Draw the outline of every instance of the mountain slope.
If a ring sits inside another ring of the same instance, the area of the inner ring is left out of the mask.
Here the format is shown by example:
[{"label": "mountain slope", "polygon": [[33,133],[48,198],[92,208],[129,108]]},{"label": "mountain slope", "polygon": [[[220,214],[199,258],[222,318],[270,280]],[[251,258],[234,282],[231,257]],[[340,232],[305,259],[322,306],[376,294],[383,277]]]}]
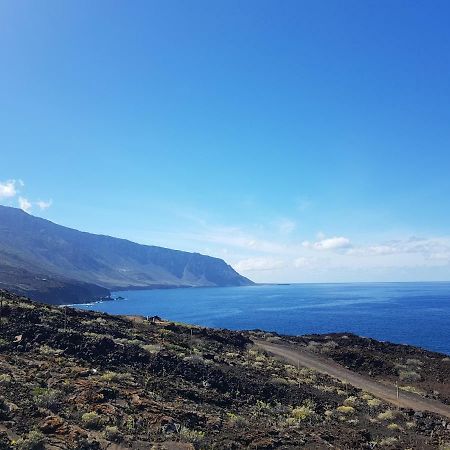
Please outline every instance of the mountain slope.
[{"label": "mountain slope", "polygon": [[[42,286],[46,282],[57,284],[74,284],[85,283],[84,287],[86,291],[101,289],[93,296],[100,296],[105,293],[102,288],[111,290],[131,288],[217,286],[235,286],[252,284],[251,281],[240,275],[222,260],[207,256],[153,246],[140,245],[123,239],[77,231],[28,214],[19,209],[0,206],[0,285],[24,294],[28,290],[35,294],[46,290]],[[85,294],[80,297],[79,301],[87,300]],[[36,298],[47,300],[41,294]],[[28,276],[23,277],[24,270]]]}]

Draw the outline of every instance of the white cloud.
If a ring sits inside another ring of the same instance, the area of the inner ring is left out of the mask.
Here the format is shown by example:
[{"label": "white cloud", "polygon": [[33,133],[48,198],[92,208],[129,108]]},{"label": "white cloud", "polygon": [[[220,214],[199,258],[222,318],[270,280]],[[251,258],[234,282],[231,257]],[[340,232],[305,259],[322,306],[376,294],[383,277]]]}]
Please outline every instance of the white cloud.
[{"label": "white cloud", "polygon": [[280,269],[284,268],[286,264],[283,260],[278,259],[269,257],[257,257],[253,258],[248,258],[240,261],[234,264],[234,268],[239,272],[248,272],[269,270]]},{"label": "white cloud", "polygon": [[311,249],[320,250],[335,250],[349,248],[352,246],[350,239],[343,237],[333,237],[331,238],[324,238],[318,241],[314,242],[305,241],[302,243],[303,247]]},{"label": "white cloud", "polygon": [[18,192],[17,187],[17,185],[23,186],[23,182],[20,181],[22,180],[8,180],[4,182],[0,182],[0,199],[5,198],[11,198],[16,196]]},{"label": "white cloud", "polygon": [[423,238],[411,237],[407,239],[390,241],[385,243],[356,248],[349,249],[348,254],[363,257],[368,257],[383,256],[387,257],[392,256],[407,255],[411,258],[412,255],[420,256],[426,260],[445,261],[450,261],[450,238],[446,237],[430,238]]},{"label": "white cloud", "polygon": [[42,210],[48,209],[52,204],[52,200],[46,201],[40,201],[42,200],[38,201],[35,204]]},{"label": "white cloud", "polygon": [[[0,182],[0,200],[5,199],[13,199],[18,195],[25,184],[21,179],[11,179],[6,181]],[[28,213],[31,210],[33,205],[37,206],[41,211],[48,209],[52,204],[52,200],[46,201],[41,200],[33,202],[22,196],[20,196],[17,200],[20,208]],[[8,203],[11,205],[11,202]]]},{"label": "white cloud", "polygon": [[19,200],[18,198],[20,208],[26,212],[30,212],[32,205],[27,199],[23,197],[19,197]]}]

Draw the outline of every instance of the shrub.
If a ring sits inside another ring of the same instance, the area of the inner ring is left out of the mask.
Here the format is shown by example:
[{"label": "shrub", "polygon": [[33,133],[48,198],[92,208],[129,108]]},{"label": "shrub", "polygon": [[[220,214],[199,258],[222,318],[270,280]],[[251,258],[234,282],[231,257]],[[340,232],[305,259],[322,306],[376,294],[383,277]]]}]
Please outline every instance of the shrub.
[{"label": "shrub", "polygon": [[422,366],[423,364],[424,363],[420,360],[416,359],[407,359],[406,364],[409,365],[418,366]]},{"label": "shrub", "polygon": [[377,416],[379,420],[392,420],[395,418],[396,414],[391,410],[386,410],[386,411],[381,413]]},{"label": "shrub", "polygon": [[183,360],[185,361],[193,364],[208,365],[212,364],[212,360],[208,360],[204,359],[201,355],[194,354],[196,355],[192,355],[184,357]]},{"label": "shrub", "polygon": [[42,433],[35,430],[33,430],[28,433],[28,435],[17,440],[15,444],[19,450],[40,450],[44,448],[44,437]]},{"label": "shrub", "polygon": [[372,407],[376,407],[380,406],[381,402],[379,399],[373,398],[372,399],[368,399],[367,402],[368,406]]},{"label": "shrub", "polygon": [[272,383],[280,385],[284,385],[285,386],[290,384],[289,381],[284,378],[279,377],[276,377],[272,378]]},{"label": "shrub", "polygon": [[235,427],[244,427],[248,425],[248,423],[247,419],[241,416],[237,415],[233,413],[229,413],[227,414],[228,418],[228,422],[230,426]]},{"label": "shrub", "polygon": [[292,417],[298,421],[303,421],[309,418],[314,414],[314,410],[312,409],[308,406],[301,406],[293,409],[291,413]]},{"label": "shrub", "polygon": [[6,385],[11,383],[12,379],[10,375],[8,374],[0,374],[0,384],[4,384]]},{"label": "shrub", "polygon": [[161,349],[161,346],[156,344],[145,344],[140,346],[149,353],[152,354],[158,353]]},{"label": "shrub", "polygon": [[106,426],[104,433],[106,439],[113,442],[117,442],[120,441],[121,434],[117,426]]},{"label": "shrub", "polygon": [[95,429],[100,427],[101,423],[101,416],[95,412],[87,412],[89,413],[84,413],[81,418],[82,421],[84,425],[88,428]]},{"label": "shrub", "polygon": [[410,382],[419,381],[422,379],[421,378],[420,374],[414,371],[408,370],[404,370],[399,372],[399,377],[401,381],[408,381]]},{"label": "shrub", "polygon": [[380,446],[391,446],[397,443],[398,439],[394,437],[387,437],[389,438],[382,439],[379,443]]},{"label": "shrub", "polygon": [[351,397],[346,398],[343,403],[346,406],[355,406],[356,403],[357,405],[358,399],[354,396],[349,396]]},{"label": "shrub", "polygon": [[45,408],[49,409],[53,411],[57,410],[60,404],[61,396],[61,392],[57,390],[53,389],[41,388],[39,387],[34,389],[35,404],[39,407]]},{"label": "shrub", "polygon": [[320,353],[321,351],[321,344],[315,341],[310,341],[307,346],[306,349],[309,351],[316,353]]},{"label": "shrub", "polygon": [[400,430],[400,426],[398,424],[394,423],[390,423],[387,427],[388,429],[393,430]]},{"label": "shrub", "polygon": [[400,386],[399,388],[404,391],[414,393],[420,395],[425,395],[425,392],[413,386]]},{"label": "shrub", "polygon": [[186,427],[182,426],[179,431],[179,434],[182,439],[192,443],[194,443],[198,444],[202,442],[206,434],[202,431],[192,430]]},{"label": "shrub", "polygon": [[342,406],[337,407],[337,411],[341,413],[349,415],[354,413],[355,412],[355,408],[351,406],[342,405]]},{"label": "shrub", "polygon": [[100,380],[107,382],[132,381],[132,379],[133,379],[131,374],[127,373],[121,373],[110,371],[108,371],[106,372],[100,376]]},{"label": "shrub", "polygon": [[45,344],[39,347],[39,352],[43,355],[49,356],[54,355],[54,356],[59,355],[63,353],[63,350],[55,349]]},{"label": "shrub", "polygon": [[257,400],[257,401],[253,408],[256,412],[258,414],[270,414],[272,410],[272,408],[270,404],[265,402],[261,400]]}]

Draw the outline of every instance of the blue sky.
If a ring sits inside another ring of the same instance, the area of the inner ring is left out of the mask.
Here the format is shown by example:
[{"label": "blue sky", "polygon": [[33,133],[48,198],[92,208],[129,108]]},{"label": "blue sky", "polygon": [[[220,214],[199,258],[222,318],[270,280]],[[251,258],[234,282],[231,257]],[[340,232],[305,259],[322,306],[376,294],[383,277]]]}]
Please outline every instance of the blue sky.
[{"label": "blue sky", "polygon": [[20,206],[34,214],[78,229],[124,237],[132,240],[219,256],[256,281],[289,282],[340,281],[450,280],[450,30],[448,23],[450,4],[446,1],[236,1],[48,1],[0,1],[0,204]]}]

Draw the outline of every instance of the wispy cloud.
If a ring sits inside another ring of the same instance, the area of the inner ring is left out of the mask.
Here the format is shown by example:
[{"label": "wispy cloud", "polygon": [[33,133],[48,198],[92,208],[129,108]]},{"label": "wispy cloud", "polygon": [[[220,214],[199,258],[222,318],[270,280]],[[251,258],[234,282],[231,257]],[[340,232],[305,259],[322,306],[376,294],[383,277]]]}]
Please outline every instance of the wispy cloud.
[{"label": "wispy cloud", "polygon": [[18,201],[21,209],[26,212],[30,212],[32,207],[32,203],[27,199],[23,197],[19,197]]},{"label": "wispy cloud", "polygon": [[337,237],[324,238],[315,242],[305,241],[302,243],[303,247],[310,249],[321,250],[333,250],[346,249],[352,246],[350,239],[345,237],[339,237],[335,236]]},{"label": "wispy cloud", "polygon": [[295,230],[297,226],[296,222],[290,219],[285,218],[278,221],[278,229],[280,233],[286,235],[291,233]]},{"label": "wispy cloud", "polygon": [[362,256],[360,257],[381,256],[410,255],[418,255],[426,259],[431,260],[450,261],[450,237],[445,237],[425,238],[411,237],[406,239],[389,241],[384,243],[353,248],[348,251],[349,255]]},{"label": "wispy cloud", "polygon": [[270,270],[281,269],[286,266],[286,262],[280,259],[269,257],[256,257],[254,258],[248,258],[237,262],[233,267],[239,272],[246,272],[265,271]]},{"label": "wispy cloud", "polygon": [[37,206],[41,209],[39,210],[45,210],[49,208],[52,204],[52,200],[46,201],[38,200],[40,201],[35,202],[36,206]]},{"label": "wispy cloud", "polygon": [[245,231],[238,227],[227,227],[205,226],[201,232],[189,233],[184,236],[188,238],[203,242],[212,243],[222,246],[238,248],[254,252],[269,253],[283,253],[287,250],[284,244],[273,241],[260,238],[251,233]]}]

